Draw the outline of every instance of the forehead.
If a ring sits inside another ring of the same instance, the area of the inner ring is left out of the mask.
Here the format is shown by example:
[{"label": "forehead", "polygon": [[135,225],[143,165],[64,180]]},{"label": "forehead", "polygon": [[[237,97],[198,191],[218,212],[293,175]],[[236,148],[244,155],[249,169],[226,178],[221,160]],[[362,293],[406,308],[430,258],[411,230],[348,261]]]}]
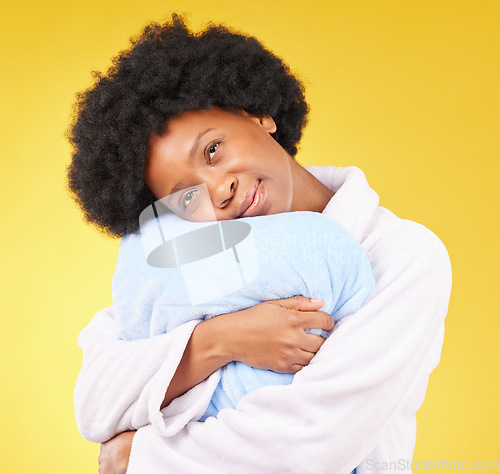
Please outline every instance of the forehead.
[{"label": "forehead", "polygon": [[169,119],[167,122],[167,130],[161,135],[153,133],[149,140],[149,146],[150,152],[154,152],[156,147],[164,142],[179,145],[191,139],[191,143],[200,133],[206,131],[207,129],[226,128],[241,126],[244,121],[243,113],[231,112],[217,108],[213,108],[208,110],[198,110],[186,111],[179,115]]},{"label": "forehead", "polygon": [[194,127],[209,123],[227,123],[239,116],[224,110],[215,107],[207,110],[202,109],[186,111],[168,120],[167,125],[168,129],[175,130],[182,130],[187,128]]}]

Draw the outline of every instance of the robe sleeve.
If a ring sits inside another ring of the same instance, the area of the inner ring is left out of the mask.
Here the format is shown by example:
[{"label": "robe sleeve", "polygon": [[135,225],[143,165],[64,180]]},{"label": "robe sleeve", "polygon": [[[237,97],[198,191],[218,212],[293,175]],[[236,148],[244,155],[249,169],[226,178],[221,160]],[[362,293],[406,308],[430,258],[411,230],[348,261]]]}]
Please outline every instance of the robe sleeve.
[{"label": "robe sleeve", "polygon": [[99,312],[85,329],[79,334],[78,343],[83,351],[82,367],[77,380],[74,392],[75,415],[78,428],[83,437],[92,442],[103,442],[123,431],[136,429],[151,424],[164,436],[168,436],[178,431],[191,419],[197,419],[203,414],[218,381],[218,372],[177,399],[164,409],[159,410],[169,384],[182,357],[186,345],[197,322],[191,321],[166,334],[147,339],[132,341],[116,340],[112,308],[108,308]]}]

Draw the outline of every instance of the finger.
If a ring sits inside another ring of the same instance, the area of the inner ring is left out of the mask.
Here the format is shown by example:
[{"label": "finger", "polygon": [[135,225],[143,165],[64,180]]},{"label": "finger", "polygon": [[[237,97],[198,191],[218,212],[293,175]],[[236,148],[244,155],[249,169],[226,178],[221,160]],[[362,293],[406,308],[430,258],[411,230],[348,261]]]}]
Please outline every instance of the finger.
[{"label": "finger", "polygon": [[294,361],[294,364],[298,364],[302,366],[307,366],[315,356],[315,353],[305,351],[301,351],[299,355],[298,353]]},{"label": "finger", "polygon": [[320,300],[310,299],[300,295],[296,295],[296,296],[288,298],[271,301],[271,303],[279,304],[279,305],[291,310],[304,311],[314,311],[319,309],[324,306],[324,301]]},{"label": "finger", "polygon": [[305,328],[316,329],[322,329],[328,331],[333,330],[335,324],[334,320],[328,313],[321,311],[313,311],[311,312],[305,312],[301,315],[302,317],[300,323],[301,326]]},{"label": "finger", "polygon": [[325,339],[317,334],[305,333],[304,337],[300,344],[300,349],[311,353],[316,354],[322,345],[325,341]]},{"label": "finger", "polygon": [[292,373],[296,373],[305,367],[305,365],[302,365],[297,363],[292,365]]}]

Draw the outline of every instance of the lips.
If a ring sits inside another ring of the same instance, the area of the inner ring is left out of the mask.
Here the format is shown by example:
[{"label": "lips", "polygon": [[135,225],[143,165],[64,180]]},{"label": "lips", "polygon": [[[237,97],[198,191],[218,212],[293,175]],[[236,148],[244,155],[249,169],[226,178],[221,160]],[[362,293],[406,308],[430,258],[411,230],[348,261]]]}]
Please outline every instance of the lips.
[{"label": "lips", "polygon": [[240,217],[252,217],[257,215],[261,210],[265,200],[265,191],[264,186],[261,180],[258,180],[252,188],[246,193],[245,198],[242,203],[239,211]]}]

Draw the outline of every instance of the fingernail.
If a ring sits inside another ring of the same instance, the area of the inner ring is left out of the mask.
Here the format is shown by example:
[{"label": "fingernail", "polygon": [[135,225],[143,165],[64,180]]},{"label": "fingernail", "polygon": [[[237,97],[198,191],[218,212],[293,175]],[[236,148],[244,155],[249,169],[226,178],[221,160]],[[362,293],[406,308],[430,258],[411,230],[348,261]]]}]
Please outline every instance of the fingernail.
[{"label": "fingernail", "polygon": [[321,302],[324,303],[324,301],[320,299],[311,299],[309,300],[313,303],[317,303]]}]

